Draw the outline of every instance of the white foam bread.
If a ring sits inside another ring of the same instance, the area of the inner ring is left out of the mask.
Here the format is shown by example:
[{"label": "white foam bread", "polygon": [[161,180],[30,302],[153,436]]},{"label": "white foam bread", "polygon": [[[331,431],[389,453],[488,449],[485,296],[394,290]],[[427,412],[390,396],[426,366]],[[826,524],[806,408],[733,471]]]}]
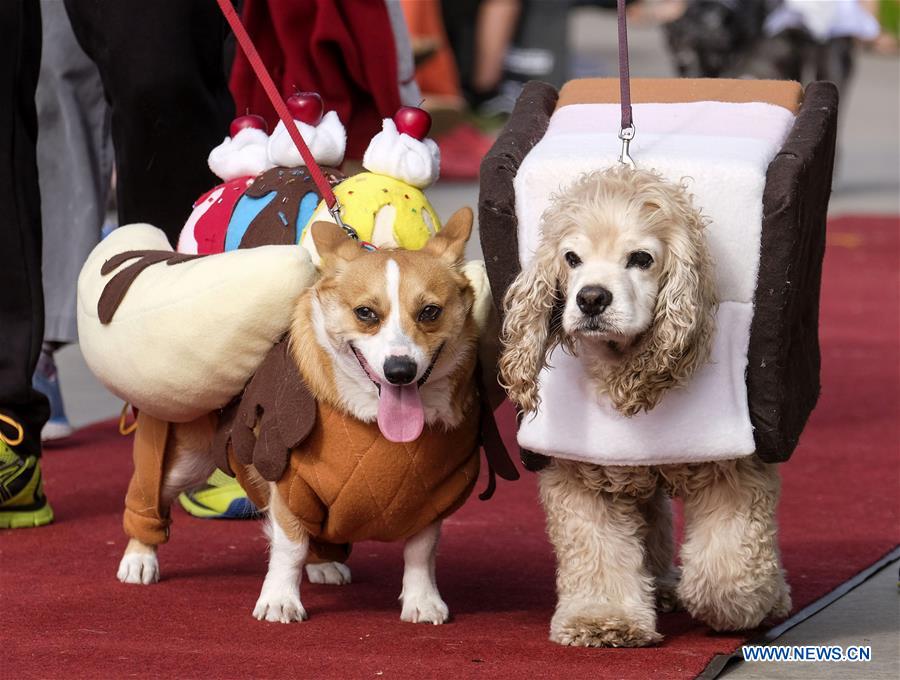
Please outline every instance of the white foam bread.
[{"label": "white foam bread", "polygon": [[100,275],[102,265],[115,254],[131,250],[172,250],[162,231],[144,223],[119,227],[93,250],[81,272],[78,283],[77,311],[80,346],[89,367],[110,391],[152,416],[172,422],[186,422],[227,404],[244,386],[276,340],[286,331],[299,296],[318,276],[306,250],[295,246],[267,246],[212,255],[174,265],[154,264],[137,276],[108,326],[100,323],[96,306],[104,287],[114,274]]},{"label": "white foam bread", "polygon": [[[633,116],[639,131],[630,151],[640,167],[655,169],[672,182],[686,181],[697,205],[711,222],[707,236],[717,266],[716,277],[720,301],[711,361],[697,372],[689,386],[668,392],[654,410],[627,419],[616,411],[605,397],[598,397],[587,379],[579,359],[555,350],[540,377],[541,406],[536,416],[522,421],[517,438],[521,446],[540,453],[608,465],[663,464],[727,459],[753,453],[754,445],[744,378],[759,258],[763,194],[766,170],[793,125],[794,116],[785,108],[762,103],[695,102],[679,104],[635,104]],[[617,138],[620,112],[618,104],[580,104],[561,107],[552,117],[546,134],[524,160],[514,181],[521,265],[530,261],[540,239],[540,218],[551,196],[584,172],[615,164],[621,146]]]}]

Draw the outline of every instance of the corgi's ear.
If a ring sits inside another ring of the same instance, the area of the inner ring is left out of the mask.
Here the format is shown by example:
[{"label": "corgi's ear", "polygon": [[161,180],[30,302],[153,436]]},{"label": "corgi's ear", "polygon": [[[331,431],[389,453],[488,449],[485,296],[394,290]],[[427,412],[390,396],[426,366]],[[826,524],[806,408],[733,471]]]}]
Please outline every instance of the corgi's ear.
[{"label": "corgi's ear", "polygon": [[335,223],[324,221],[317,221],[310,226],[312,238],[316,249],[323,263],[328,266],[341,262],[349,262],[361,254],[362,250],[357,242],[348,237],[347,233]]},{"label": "corgi's ear", "polygon": [[463,260],[466,244],[471,234],[474,216],[471,208],[465,207],[455,212],[439,232],[432,237],[422,250],[439,258],[451,266],[459,264]]}]

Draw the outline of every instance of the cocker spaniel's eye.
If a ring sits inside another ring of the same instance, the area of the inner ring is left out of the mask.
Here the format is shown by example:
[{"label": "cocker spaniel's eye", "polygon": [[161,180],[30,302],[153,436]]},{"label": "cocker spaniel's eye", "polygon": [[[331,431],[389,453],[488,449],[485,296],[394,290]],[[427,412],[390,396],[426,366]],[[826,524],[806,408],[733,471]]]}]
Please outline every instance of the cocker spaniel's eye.
[{"label": "cocker spaniel's eye", "polygon": [[418,316],[418,322],[432,322],[437,320],[440,316],[442,312],[442,308],[436,305],[430,304],[423,307]]},{"label": "cocker spaniel's eye", "polygon": [[359,320],[367,324],[373,324],[378,322],[379,318],[376,312],[370,308],[363,306],[354,309],[354,313]]},{"label": "cocker spaniel's eye", "polygon": [[625,268],[636,267],[646,271],[654,262],[653,258],[647,251],[635,251],[630,254]]},{"label": "cocker spaniel's eye", "polygon": [[582,264],[582,260],[578,256],[578,255],[571,251],[567,251],[564,256],[567,263],[571,268],[576,268]]}]

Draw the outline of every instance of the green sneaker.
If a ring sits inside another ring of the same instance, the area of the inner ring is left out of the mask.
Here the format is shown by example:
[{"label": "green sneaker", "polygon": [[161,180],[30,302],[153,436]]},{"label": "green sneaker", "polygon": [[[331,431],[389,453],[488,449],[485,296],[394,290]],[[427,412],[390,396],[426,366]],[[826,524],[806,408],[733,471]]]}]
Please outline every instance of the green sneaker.
[{"label": "green sneaker", "polygon": [[34,455],[22,459],[0,438],[0,529],[34,527],[45,525],[53,521],[53,512],[43,492],[41,471],[38,459]]},{"label": "green sneaker", "polygon": [[184,510],[193,516],[201,518],[232,519],[245,519],[257,516],[259,512],[255,506],[249,499],[237,480],[217,469],[210,477],[204,486],[181,494],[179,500]]}]

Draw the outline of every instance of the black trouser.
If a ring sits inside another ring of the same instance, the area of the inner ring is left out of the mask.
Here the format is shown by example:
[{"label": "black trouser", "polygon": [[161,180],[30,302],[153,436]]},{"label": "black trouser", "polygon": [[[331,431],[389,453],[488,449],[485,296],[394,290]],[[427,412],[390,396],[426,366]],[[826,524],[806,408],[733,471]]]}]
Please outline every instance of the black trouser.
[{"label": "black trouser", "polygon": [[[50,413],[47,398],[32,388],[31,378],[41,349],[44,319],[41,274],[41,240],[40,199],[36,160],[37,118],[34,98],[39,73],[41,42],[40,4],[33,0],[1,0],[0,5],[0,413],[17,421],[24,428],[25,439],[15,450],[22,455],[40,455],[40,432]],[[17,432],[1,422],[0,427],[8,439],[15,439]]]},{"label": "black trouser", "polygon": [[196,199],[219,182],[207,167],[208,153],[224,139],[235,110],[227,85],[223,46],[228,29],[215,0],[65,0],[72,27],[81,47],[97,64],[112,113],[112,132],[117,168],[117,198],[120,224],[147,222],[164,230],[174,245]]}]

